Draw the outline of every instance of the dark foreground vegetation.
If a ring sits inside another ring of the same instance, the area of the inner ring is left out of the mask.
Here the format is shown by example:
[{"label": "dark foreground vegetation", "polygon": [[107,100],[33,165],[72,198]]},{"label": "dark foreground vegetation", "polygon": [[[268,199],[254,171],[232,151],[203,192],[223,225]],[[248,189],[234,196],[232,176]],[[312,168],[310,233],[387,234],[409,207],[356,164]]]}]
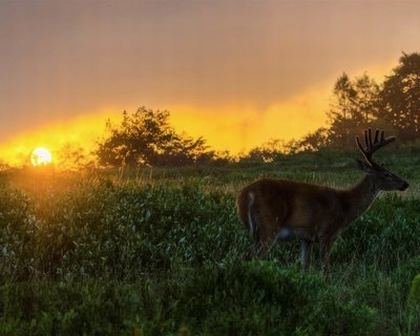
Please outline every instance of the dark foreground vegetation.
[{"label": "dark foreground vegetation", "polygon": [[377,200],[369,212],[364,215],[339,238],[332,251],[332,272],[322,275],[316,255],[309,273],[302,273],[296,261],[299,245],[295,242],[279,244],[272,252],[268,260],[249,260],[245,257],[252,246],[235,213],[234,196],[242,185],[260,176],[268,175],[344,187],[353,183],[361,176],[345,161],[318,158],[316,166],[309,156],[263,166],[229,166],[216,168],[144,169],[115,173],[111,172],[57,173],[48,170],[3,172],[0,178],[0,335],[315,335],[418,335],[420,330],[420,280],[412,281],[420,271],[420,215],[418,163],[414,157],[399,158],[395,171],[408,179],[412,187],[405,193],[389,194]]}]

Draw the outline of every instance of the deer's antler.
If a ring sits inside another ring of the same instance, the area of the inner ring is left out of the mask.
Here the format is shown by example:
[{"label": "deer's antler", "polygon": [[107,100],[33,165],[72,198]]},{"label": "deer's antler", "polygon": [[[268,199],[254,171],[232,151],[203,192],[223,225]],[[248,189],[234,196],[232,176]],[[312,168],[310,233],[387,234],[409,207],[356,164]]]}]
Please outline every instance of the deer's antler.
[{"label": "deer's antler", "polygon": [[396,140],[395,136],[392,136],[385,138],[384,131],[376,130],[374,139],[372,142],[372,131],[370,127],[369,129],[364,131],[366,149],[364,149],[360,142],[359,138],[360,137],[356,136],[356,142],[359,149],[362,153],[367,162],[372,166],[375,166],[376,164],[372,157],[375,152],[382,147]]}]

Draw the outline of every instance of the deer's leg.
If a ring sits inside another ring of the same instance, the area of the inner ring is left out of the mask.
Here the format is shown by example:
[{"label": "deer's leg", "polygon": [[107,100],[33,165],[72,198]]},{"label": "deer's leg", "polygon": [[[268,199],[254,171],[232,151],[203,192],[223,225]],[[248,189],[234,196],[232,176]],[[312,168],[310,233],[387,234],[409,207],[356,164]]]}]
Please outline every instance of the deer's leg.
[{"label": "deer's leg", "polygon": [[260,258],[266,258],[272,248],[276,242],[277,239],[276,232],[274,225],[270,226],[266,225],[264,226],[260,226],[257,237],[256,236],[255,246],[254,244],[255,255]]},{"label": "deer's leg", "polygon": [[310,264],[310,260],[313,244],[313,242],[309,240],[303,239],[305,240],[301,240],[301,253],[300,258],[302,265],[304,271],[305,269],[305,271],[309,268]]},{"label": "deer's leg", "polygon": [[322,238],[320,241],[320,256],[322,264],[322,269],[324,272],[328,272],[329,268],[329,262],[331,250],[332,243],[332,239],[328,238]]}]

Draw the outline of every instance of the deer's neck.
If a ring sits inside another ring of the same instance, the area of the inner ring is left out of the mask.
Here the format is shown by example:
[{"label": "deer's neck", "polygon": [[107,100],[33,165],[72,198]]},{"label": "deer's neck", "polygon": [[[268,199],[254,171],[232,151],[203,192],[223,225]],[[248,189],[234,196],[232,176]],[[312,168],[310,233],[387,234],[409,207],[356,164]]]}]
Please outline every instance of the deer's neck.
[{"label": "deer's neck", "polygon": [[348,213],[349,221],[345,224],[348,224],[359,216],[368,209],[379,193],[379,189],[375,185],[373,179],[367,174],[357,185],[350,189],[345,191],[344,206]]}]

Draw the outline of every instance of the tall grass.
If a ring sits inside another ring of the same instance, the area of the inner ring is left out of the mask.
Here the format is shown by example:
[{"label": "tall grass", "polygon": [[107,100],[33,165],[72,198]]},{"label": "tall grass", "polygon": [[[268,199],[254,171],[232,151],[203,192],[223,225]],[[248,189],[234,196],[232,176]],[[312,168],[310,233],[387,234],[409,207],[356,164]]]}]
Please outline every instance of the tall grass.
[{"label": "tall grass", "polygon": [[419,332],[419,303],[408,299],[411,283],[420,269],[420,204],[417,198],[391,194],[380,199],[337,240],[332,253],[332,273],[327,275],[320,274],[317,257],[309,273],[302,273],[297,262],[298,244],[294,242],[278,244],[266,261],[250,260],[246,257],[251,246],[246,233],[235,213],[234,196],[241,185],[259,176],[272,175],[338,186],[351,185],[356,177],[354,173],[288,169],[282,170],[273,165],[263,168],[214,168],[210,170],[174,170],[134,173],[127,177],[110,173],[65,174],[34,172],[22,172],[4,177],[0,185],[0,335],[77,335],[81,334],[180,335],[415,335]]}]

